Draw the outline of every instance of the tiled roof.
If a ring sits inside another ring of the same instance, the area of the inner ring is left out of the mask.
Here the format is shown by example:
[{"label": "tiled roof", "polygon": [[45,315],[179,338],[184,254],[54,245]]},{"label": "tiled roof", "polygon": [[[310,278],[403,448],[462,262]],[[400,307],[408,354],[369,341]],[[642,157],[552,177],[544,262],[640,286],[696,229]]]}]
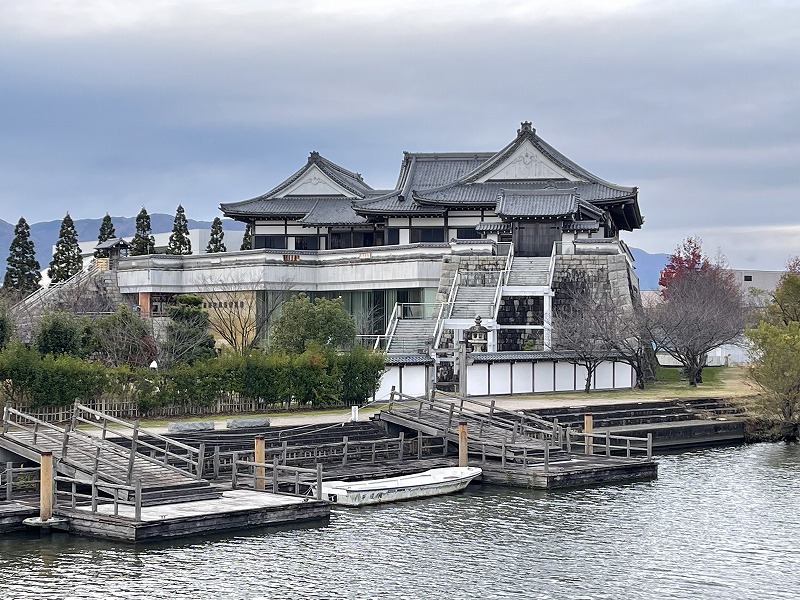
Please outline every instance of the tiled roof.
[{"label": "tiled roof", "polygon": [[431,364],[434,362],[431,356],[424,354],[398,354],[386,353],[386,364],[419,365]]},{"label": "tiled roof", "polygon": [[287,179],[277,186],[262,196],[269,197],[274,196],[290,186],[302,176],[308,169],[315,165],[336,183],[360,197],[364,197],[368,191],[372,190],[371,186],[365,183],[360,174],[350,171],[323,157],[316,151],[310,153],[307,163],[300,169]]},{"label": "tiled roof", "polygon": [[[221,208],[226,215],[246,216],[250,215],[255,216],[261,215],[270,216],[303,216],[313,209],[319,198],[300,196],[268,199],[264,196],[236,203],[222,204]],[[350,199],[345,199],[349,203]]]},{"label": "tiled roof", "polygon": [[550,216],[554,217],[575,215],[578,208],[578,198],[575,190],[567,191],[547,189],[543,190],[503,191],[497,203],[495,211],[498,216],[505,217],[535,217]]},{"label": "tiled roof", "polygon": [[599,228],[599,222],[596,220],[581,220],[577,221],[569,222],[564,223],[563,231],[597,231]]},{"label": "tiled roof", "polygon": [[343,198],[326,198],[317,200],[315,204],[307,214],[297,222],[307,225],[321,226],[326,225],[360,224],[366,222],[366,219],[358,215],[353,211],[351,199]]},{"label": "tiled roof", "polygon": [[480,232],[506,232],[511,230],[511,224],[507,222],[481,222],[475,226],[475,229]]},{"label": "tiled roof", "polygon": [[441,206],[435,206],[425,205],[415,202],[413,199],[398,192],[394,192],[385,196],[375,199],[356,201],[353,204],[355,211],[360,214],[397,214],[420,215],[435,215],[442,214],[446,209]]}]

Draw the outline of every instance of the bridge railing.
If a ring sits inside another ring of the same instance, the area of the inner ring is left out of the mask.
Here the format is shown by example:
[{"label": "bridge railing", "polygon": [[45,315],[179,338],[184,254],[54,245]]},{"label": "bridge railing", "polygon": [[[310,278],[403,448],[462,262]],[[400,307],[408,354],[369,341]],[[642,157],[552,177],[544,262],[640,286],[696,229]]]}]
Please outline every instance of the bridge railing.
[{"label": "bridge railing", "polygon": [[648,433],[646,438],[610,434],[608,430],[601,432],[586,432],[575,430],[569,426],[565,428],[564,448],[571,453],[576,451],[588,455],[623,456],[628,458],[643,457],[648,459],[652,458],[652,433]]},{"label": "bridge railing", "polygon": [[133,423],[112,417],[76,402],[73,414],[73,429],[82,424],[89,428],[99,429],[101,438],[105,439],[110,424],[114,425],[113,431],[114,435],[130,441],[131,447],[129,456],[128,483],[131,481],[134,461],[137,454],[142,458],[185,474],[193,474],[197,480],[202,478],[205,452],[205,446],[202,442],[197,448],[141,428],[138,420]]},{"label": "bridge railing", "polygon": [[40,485],[40,467],[15,467],[13,462],[7,462],[4,470],[0,472],[0,488],[5,489],[5,500],[10,501],[15,497],[25,495],[38,494]]}]

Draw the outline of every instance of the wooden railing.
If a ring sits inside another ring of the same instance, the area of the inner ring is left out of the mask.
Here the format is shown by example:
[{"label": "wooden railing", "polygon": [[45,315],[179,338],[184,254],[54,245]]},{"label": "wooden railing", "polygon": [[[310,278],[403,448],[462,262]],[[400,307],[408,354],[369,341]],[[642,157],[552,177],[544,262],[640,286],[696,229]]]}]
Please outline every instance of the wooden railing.
[{"label": "wooden railing", "polygon": [[40,484],[40,467],[14,467],[14,462],[7,462],[4,470],[0,472],[0,487],[5,488],[5,500],[10,501],[16,496],[38,493]]},{"label": "wooden railing", "polygon": [[392,390],[389,404],[386,410],[390,413],[394,404],[405,407],[416,405],[417,409],[417,416],[421,417],[424,409],[437,411],[448,415],[446,430],[449,434],[457,425],[459,420],[464,417],[477,422],[479,427],[478,436],[482,436],[485,425],[508,430],[509,443],[515,443],[518,438],[527,437],[538,439],[552,443],[558,443],[559,437],[559,424],[519,413],[520,420],[509,419],[495,414],[496,407],[494,399],[488,403],[464,397],[453,397],[451,401],[434,397],[426,399],[410,396]]},{"label": "wooden railing", "polygon": [[577,451],[589,455],[624,456],[628,458],[638,457],[652,458],[652,433],[648,433],[646,438],[635,437],[611,434],[608,430],[604,432],[586,432],[575,430],[566,426],[564,447],[569,452]]},{"label": "wooden railing", "polygon": [[205,456],[205,446],[201,442],[197,448],[149,431],[140,427],[139,421],[131,423],[112,417],[83,405],[76,403],[73,411],[72,424],[73,431],[82,424],[87,428],[99,429],[101,440],[106,438],[109,423],[114,424],[114,435],[130,441],[131,445],[129,457],[128,479],[127,484],[131,482],[134,460],[137,454],[142,458],[179,472],[192,474],[198,479],[202,479]]},{"label": "wooden railing", "polygon": [[[306,496],[310,490],[314,490],[318,500],[322,500],[322,464],[317,463],[316,468],[306,468],[283,465],[279,464],[277,456],[273,459],[272,463],[240,459],[238,453],[233,453],[231,487],[235,490],[243,478],[251,481],[253,489],[265,491],[268,478],[271,484],[272,493],[299,496]],[[313,482],[301,481],[301,475],[313,475]],[[245,467],[245,473],[240,472],[241,467]],[[293,491],[286,491],[287,484]],[[267,478],[267,473],[271,473],[271,477]]]},{"label": "wooden railing", "polygon": [[[308,463],[339,465],[345,466],[357,462],[374,463],[380,461],[396,461],[421,459],[425,456],[445,456],[449,445],[440,436],[425,436],[420,434],[415,438],[406,439],[401,433],[400,437],[376,440],[350,440],[345,435],[341,441],[315,445],[291,446],[285,441],[281,446],[266,448],[265,453],[268,460],[277,460],[281,466],[295,466]],[[254,451],[222,452],[217,445],[206,458],[206,472],[216,479],[233,470],[234,455],[239,459],[254,460]]]},{"label": "wooden railing", "polygon": [[[67,506],[72,509],[76,509],[78,504],[90,506],[92,514],[98,514],[98,507],[102,504],[113,503],[113,516],[119,517],[119,505],[134,506],[134,521],[141,521],[142,495],[141,480],[136,480],[133,485],[98,483],[96,475],[90,485],[90,493],[79,492],[79,486],[85,489],[86,483],[70,477],[55,475],[54,480],[54,493],[55,497],[54,508]],[[67,489],[62,485],[60,490],[58,484],[67,484]]]}]

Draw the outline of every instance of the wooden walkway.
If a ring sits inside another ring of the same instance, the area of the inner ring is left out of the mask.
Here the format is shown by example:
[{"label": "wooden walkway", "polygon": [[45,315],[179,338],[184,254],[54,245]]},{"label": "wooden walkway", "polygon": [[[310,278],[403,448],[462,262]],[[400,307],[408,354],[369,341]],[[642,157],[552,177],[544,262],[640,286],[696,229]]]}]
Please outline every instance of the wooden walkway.
[{"label": "wooden walkway", "polygon": [[[40,464],[42,453],[52,452],[58,474],[90,484],[94,483],[102,490],[103,484],[126,485],[141,484],[143,505],[185,501],[189,499],[216,498],[222,493],[198,475],[197,464],[202,464],[202,451],[150,433],[134,424],[129,424],[76,404],[72,422],[65,427],[47,423],[6,407],[4,411],[0,447]],[[118,425],[122,424],[128,427],[132,445],[128,449],[105,438],[111,421]],[[147,440],[156,439],[163,445],[159,449]],[[141,451],[152,451],[149,456]],[[176,461],[185,468],[175,466]]]}]

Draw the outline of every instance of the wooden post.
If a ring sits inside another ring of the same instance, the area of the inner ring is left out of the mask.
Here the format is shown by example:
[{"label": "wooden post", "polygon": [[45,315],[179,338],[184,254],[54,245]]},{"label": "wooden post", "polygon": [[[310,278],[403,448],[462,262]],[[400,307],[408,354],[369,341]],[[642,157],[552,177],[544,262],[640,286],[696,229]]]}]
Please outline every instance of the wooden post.
[{"label": "wooden post", "polygon": [[277,495],[279,491],[278,478],[278,458],[276,455],[273,460],[273,493]]},{"label": "wooden post", "polygon": [[566,442],[566,449],[567,453],[571,453],[571,438],[572,436],[571,431],[571,427],[569,424],[566,428],[565,432]]},{"label": "wooden post", "polygon": [[6,462],[6,500],[10,501],[12,499],[13,487],[13,462]]},{"label": "wooden post", "polygon": [[220,448],[218,445],[214,447],[213,460],[213,474],[215,480],[219,477],[220,465]]},{"label": "wooden post", "polygon": [[423,459],[422,458],[423,452],[423,436],[422,432],[418,432],[417,439],[417,455],[419,460]]},{"label": "wooden post", "polygon": [[254,489],[258,491],[265,491],[265,467],[263,466],[265,462],[265,439],[263,435],[255,435],[254,456],[254,461],[256,464],[254,474]]},{"label": "wooden post", "polygon": [[398,461],[402,461],[403,457],[404,443],[404,432],[400,432],[399,437],[399,444]]},{"label": "wooden post", "polygon": [[317,467],[316,480],[316,500],[322,500],[322,481],[323,475],[322,470],[322,465],[323,464],[319,463],[315,466]]},{"label": "wooden post", "polygon": [[141,480],[137,479],[135,483],[134,498],[134,504],[135,518],[136,522],[141,521],[141,512],[142,504],[141,500],[142,490]]},{"label": "wooden post", "polygon": [[236,490],[237,484],[237,471],[238,453],[233,451],[232,458],[232,473],[231,488]]},{"label": "wooden post", "polygon": [[468,438],[467,423],[464,419],[458,422],[458,450],[459,454],[458,465],[460,467],[464,467],[468,466]]},{"label": "wooden post", "polygon": [[549,454],[550,452],[549,447],[549,443],[545,442],[544,451],[544,460],[543,467],[545,476],[549,473]]},{"label": "wooden post", "polygon": [[64,426],[64,432],[62,444],[62,460],[66,458],[67,455],[70,425],[69,423]]},{"label": "wooden post", "polygon": [[606,430],[606,438],[605,440],[606,444],[606,456],[611,456],[611,441],[610,430]]},{"label": "wooden post", "polygon": [[204,471],[205,461],[205,442],[200,442],[199,447],[197,462],[197,478],[198,480],[202,479]]},{"label": "wooden post", "polygon": [[592,445],[593,421],[593,415],[590,413],[586,413],[584,416],[584,438],[585,454],[590,455],[593,453]]},{"label": "wooden post", "polygon": [[130,451],[127,475],[127,484],[130,485],[132,481],[132,477],[135,460],[140,422],[139,420],[135,421],[131,441],[131,447]]},{"label": "wooden post", "polygon": [[347,466],[348,444],[349,440],[348,436],[343,436],[343,443],[342,462],[342,466]]},{"label": "wooden post", "polygon": [[53,464],[54,466],[53,456],[51,451],[42,451],[40,461],[40,518],[43,522],[51,519],[53,514]]},{"label": "wooden post", "polygon": [[652,458],[652,433],[648,433],[647,438],[647,457],[648,459]]},{"label": "wooden post", "polygon": [[501,454],[502,452],[501,459],[501,465],[503,469],[505,469],[506,463],[506,449],[505,442],[503,442],[501,448]]}]

